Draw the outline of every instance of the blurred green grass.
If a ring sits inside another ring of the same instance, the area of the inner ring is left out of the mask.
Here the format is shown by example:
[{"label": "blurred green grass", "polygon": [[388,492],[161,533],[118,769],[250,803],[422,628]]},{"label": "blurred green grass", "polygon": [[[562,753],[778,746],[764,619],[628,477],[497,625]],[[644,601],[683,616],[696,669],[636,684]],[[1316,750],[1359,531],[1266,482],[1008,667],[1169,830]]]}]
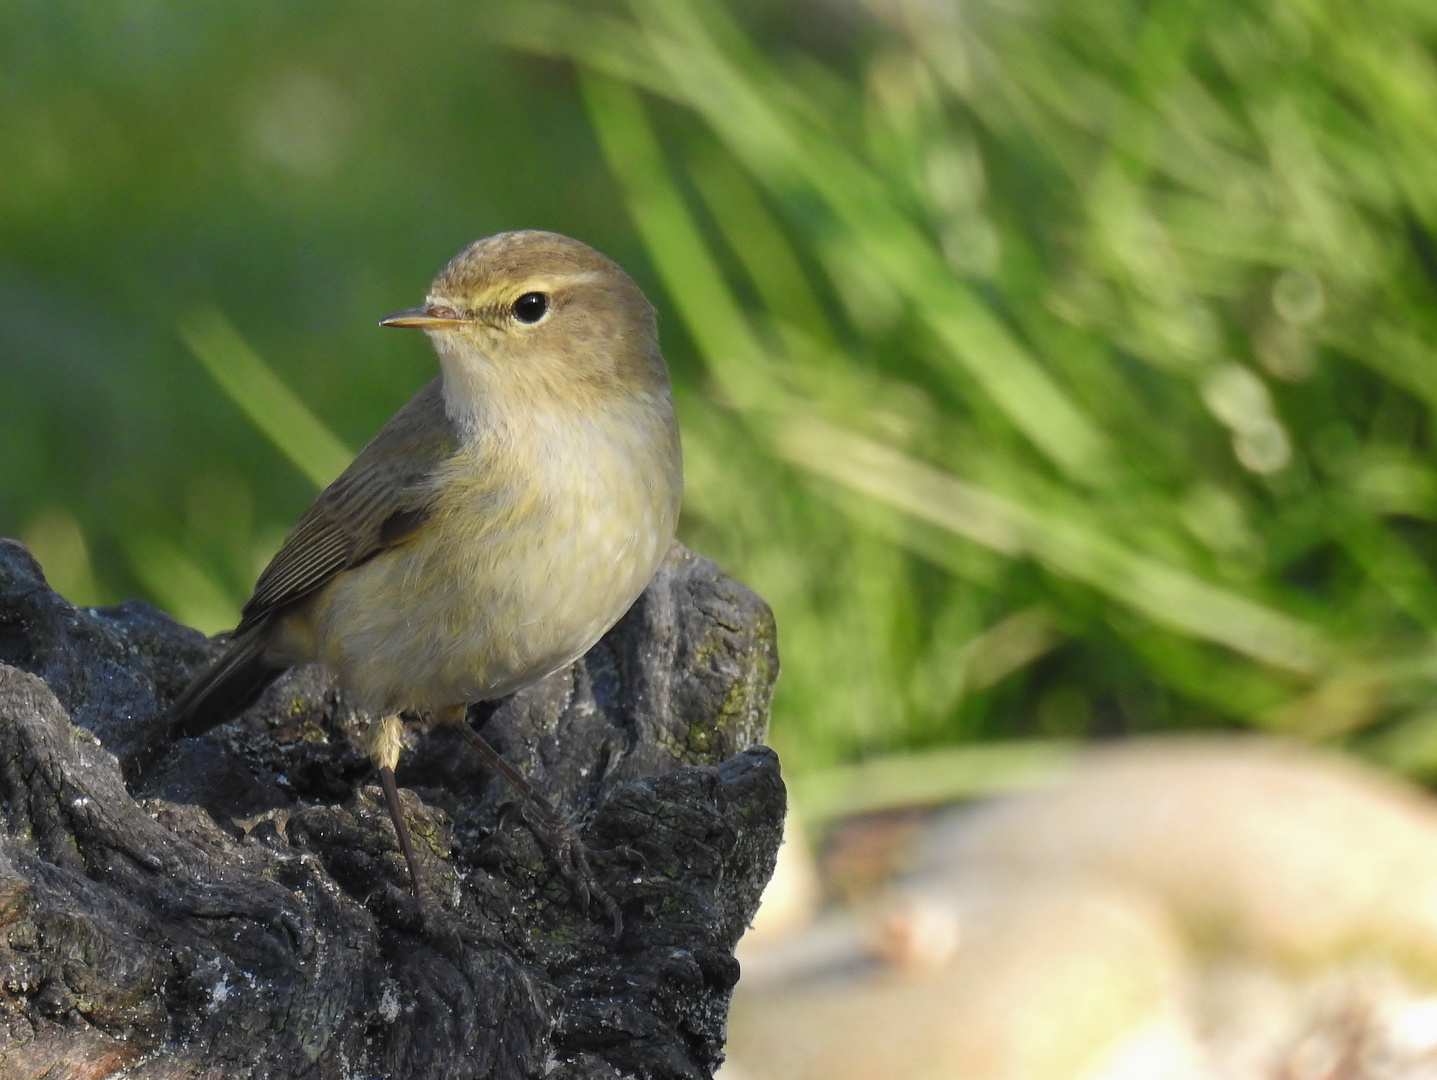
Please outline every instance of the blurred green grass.
[{"label": "blurred green grass", "polygon": [[426,357],[371,330],[376,316],[411,302],[453,249],[499,227],[546,226],[584,237],[628,265],[659,304],[682,412],[688,476],[683,539],[759,590],[778,612],[783,660],[773,739],[798,772],[880,753],[1016,739],[1068,740],[1177,728],[1252,727],[1341,744],[1415,776],[1436,778],[1437,477],[1429,432],[1437,387],[1437,8],[1355,0],[1054,0],[727,7],[704,0],[638,0],[615,6],[527,1],[503,5],[298,6],[203,18],[154,5],[159,22],[194,20],[187,53],[159,71],[123,66],[155,28],[139,25],[113,50],[101,15],[77,4],[14,30],[6,52],[81,37],[79,53],[5,67],[0,131],[18,151],[0,164],[0,329],[18,392],[5,404],[0,526],[32,539],[55,580],[85,601],[138,589],[209,630],[232,618],[257,568],[319,481],[428,376]]}]

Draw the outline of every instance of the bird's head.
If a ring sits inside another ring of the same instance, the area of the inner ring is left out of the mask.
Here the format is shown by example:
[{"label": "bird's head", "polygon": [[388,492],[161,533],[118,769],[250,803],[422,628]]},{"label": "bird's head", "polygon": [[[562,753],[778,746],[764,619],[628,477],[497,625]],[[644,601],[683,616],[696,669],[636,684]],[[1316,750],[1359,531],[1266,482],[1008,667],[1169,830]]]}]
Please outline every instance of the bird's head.
[{"label": "bird's head", "polygon": [[433,282],[423,305],[394,313],[382,320],[380,325],[423,329],[428,333],[444,365],[446,384],[453,393],[493,393],[498,389],[542,394],[599,395],[667,392],[668,375],[658,347],[654,309],[631,278],[614,262],[581,242],[549,231],[521,231],[497,234],[475,242],[454,257]]}]

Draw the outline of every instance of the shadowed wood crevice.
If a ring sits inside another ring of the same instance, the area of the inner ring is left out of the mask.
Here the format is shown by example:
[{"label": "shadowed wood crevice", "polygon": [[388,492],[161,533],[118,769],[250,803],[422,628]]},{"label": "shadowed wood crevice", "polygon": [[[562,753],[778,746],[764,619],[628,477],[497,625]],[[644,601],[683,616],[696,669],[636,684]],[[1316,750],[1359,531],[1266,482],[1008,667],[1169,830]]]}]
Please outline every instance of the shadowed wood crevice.
[{"label": "shadowed wood crevice", "polygon": [[549,853],[502,785],[453,732],[416,720],[398,773],[407,817],[436,905],[417,906],[361,738],[364,721],[317,668],[288,672],[243,716],[203,738],[166,742],[165,708],[218,647],[143,604],[77,610],[47,588],[35,563],[18,543],[0,544],[0,1075],[86,1076],[187,1077],[707,1077],[720,1059],[729,992],[738,974],[731,952],[773,867],[785,799],[774,754],[760,745],[776,663],[771,614],[753,594],[676,545],[646,595],[592,652],[571,667],[470,718],[538,788],[579,817],[602,884],[622,906],[626,928],[617,942],[601,909],[579,912]]}]

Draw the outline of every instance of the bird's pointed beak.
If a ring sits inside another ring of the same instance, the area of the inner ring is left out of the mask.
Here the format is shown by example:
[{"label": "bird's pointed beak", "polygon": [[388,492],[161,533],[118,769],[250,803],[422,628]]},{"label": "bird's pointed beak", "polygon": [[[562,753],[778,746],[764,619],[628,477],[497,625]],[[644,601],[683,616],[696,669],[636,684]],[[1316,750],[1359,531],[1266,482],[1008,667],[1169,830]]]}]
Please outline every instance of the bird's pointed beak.
[{"label": "bird's pointed beak", "polygon": [[408,308],[395,312],[381,319],[379,325],[388,327],[434,329],[455,326],[467,321],[451,308],[432,305]]}]

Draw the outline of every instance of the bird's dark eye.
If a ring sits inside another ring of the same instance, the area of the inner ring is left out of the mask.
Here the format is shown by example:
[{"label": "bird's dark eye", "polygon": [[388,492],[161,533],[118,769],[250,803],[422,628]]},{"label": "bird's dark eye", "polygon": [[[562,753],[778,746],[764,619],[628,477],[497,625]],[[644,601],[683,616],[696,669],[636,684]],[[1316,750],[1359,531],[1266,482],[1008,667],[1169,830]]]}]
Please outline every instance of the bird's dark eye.
[{"label": "bird's dark eye", "polygon": [[513,315],[519,322],[527,324],[534,324],[544,317],[548,309],[549,301],[547,294],[540,292],[530,292],[522,295],[513,302],[511,309]]}]

